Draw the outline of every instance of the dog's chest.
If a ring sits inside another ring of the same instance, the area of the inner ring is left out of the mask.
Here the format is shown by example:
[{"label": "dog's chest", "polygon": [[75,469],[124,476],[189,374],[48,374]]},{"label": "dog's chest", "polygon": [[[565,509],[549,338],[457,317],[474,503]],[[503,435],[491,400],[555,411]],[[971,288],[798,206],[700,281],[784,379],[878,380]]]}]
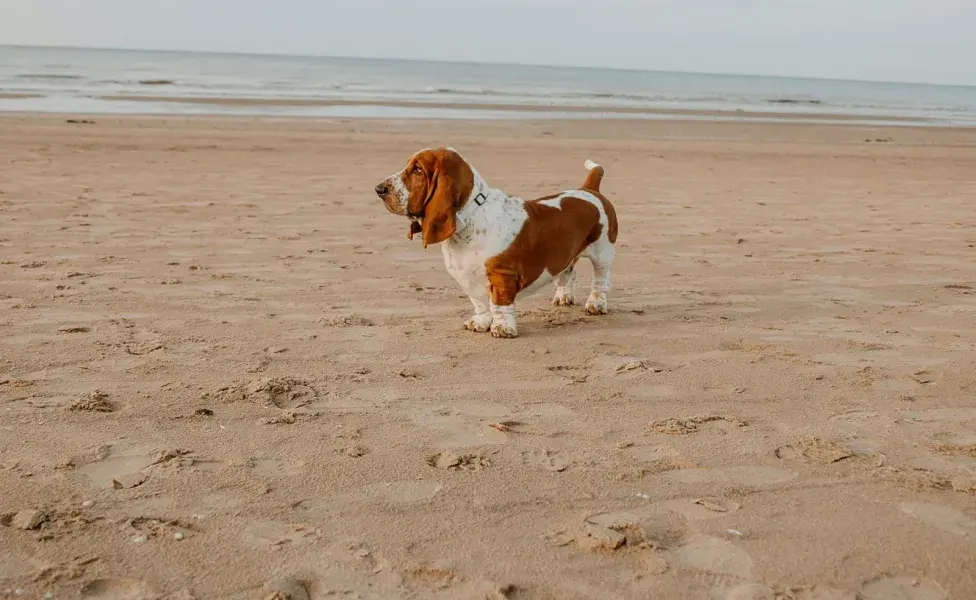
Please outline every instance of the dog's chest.
[{"label": "dog's chest", "polygon": [[520,202],[513,199],[506,200],[478,212],[471,216],[463,231],[458,235],[442,245],[446,269],[465,290],[469,290],[488,286],[485,262],[507,250],[523,227],[527,216]]},{"label": "dog's chest", "polygon": [[444,245],[443,251],[445,266],[448,272],[466,291],[487,285],[485,262],[488,258],[485,253],[469,246],[463,246],[450,242]]}]

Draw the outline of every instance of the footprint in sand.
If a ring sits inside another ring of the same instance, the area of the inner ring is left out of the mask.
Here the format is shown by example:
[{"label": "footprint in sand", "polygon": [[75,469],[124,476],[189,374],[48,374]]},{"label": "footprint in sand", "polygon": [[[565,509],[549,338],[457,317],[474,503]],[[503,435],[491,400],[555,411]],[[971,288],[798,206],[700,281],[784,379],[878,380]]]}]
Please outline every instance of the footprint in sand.
[{"label": "footprint in sand", "polygon": [[723,424],[730,428],[746,427],[746,423],[736,418],[725,416],[701,416],[683,419],[671,418],[655,421],[651,423],[651,428],[660,433],[671,435],[685,435],[697,432],[706,424]]},{"label": "footprint in sand", "polygon": [[957,510],[933,504],[921,503],[902,503],[899,508],[905,513],[911,515],[932,526],[945,532],[969,537],[976,538],[976,520],[968,517]]},{"label": "footprint in sand", "polygon": [[259,457],[261,458],[251,458],[247,460],[246,464],[255,474],[267,477],[284,477],[297,475],[301,473],[305,465],[303,461],[285,461],[273,458]]},{"label": "footprint in sand", "polygon": [[364,387],[353,390],[347,394],[341,394],[337,396],[333,394],[326,394],[309,404],[305,408],[313,411],[318,410],[360,413],[372,413],[379,409],[384,409],[393,405],[397,405],[408,399],[407,390],[401,389],[378,387]]},{"label": "footprint in sand", "polygon": [[124,487],[135,487],[142,484],[149,477],[144,471],[152,464],[151,449],[146,447],[127,447],[123,445],[114,445],[107,448],[100,459],[93,461],[78,468],[78,472],[86,477],[97,486],[103,488],[113,488],[118,486],[112,482],[117,482]]},{"label": "footprint in sand", "polygon": [[318,537],[317,533],[300,526],[278,522],[263,521],[254,523],[241,530],[241,538],[247,545],[262,547],[271,546],[300,545],[308,543]]},{"label": "footprint in sand", "polygon": [[305,582],[292,578],[286,578],[270,583],[266,587],[271,594],[270,598],[274,598],[276,600],[280,598],[287,600],[309,600],[309,594]]},{"label": "footprint in sand", "polygon": [[600,512],[589,516],[584,520],[584,529],[591,530],[595,527],[607,529],[627,534],[627,541],[632,545],[650,545],[658,549],[673,548],[688,532],[687,522],[681,515],[650,505],[626,511]]},{"label": "footprint in sand", "polygon": [[721,588],[713,589],[709,596],[709,600],[776,600],[776,594],[772,589],[762,584],[756,583],[750,583],[735,586],[730,588]]},{"label": "footprint in sand", "polygon": [[823,464],[833,464],[852,457],[854,453],[846,446],[833,441],[816,438],[811,438],[777,448],[774,453],[777,458],[790,461]]},{"label": "footprint in sand", "polygon": [[882,444],[870,438],[854,438],[847,440],[846,445],[848,449],[856,455],[876,455],[880,453],[882,449]]},{"label": "footprint in sand", "polygon": [[422,480],[418,481],[408,481],[386,482],[369,485],[362,489],[369,495],[380,498],[389,502],[399,504],[420,502],[431,498],[440,491],[442,486],[438,482]]},{"label": "footprint in sand", "polygon": [[862,600],[854,591],[839,590],[834,588],[817,585],[812,586],[794,587],[790,588],[789,600]]},{"label": "footprint in sand", "polygon": [[523,463],[527,466],[538,468],[553,472],[561,472],[567,470],[572,463],[571,459],[565,454],[559,451],[555,451],[544,449],[541,449],[523,453]]},{"label": "footprint in sand", "polygon": [[584,383],[589,379],[588,367],[584,365],[576,365],[571,364],[567,365],[554,365],[546,367],[548,371],[573,383]]},{"label": "footprint in sand", "polygon": [[533,404],[520,408],[518,415],[520,417],[531,417],[545,419],[555,419],[570,420],[578,418],[576,412],[562,404],[554,403],[544,403]]},{"label": "footprint in sand", "polygon": [[829,420],[845,431],[860,433],[861,432],[870,432],[876,434],[892,425],[892,421],[887,417],[878,412],[864,411],[851,411],[830,416]]},{"label": "footprint in sand", "polygon": [[751,486],[772,485],[786,482],[795,478],[798,474],[788,470],[770,467],[739,466],[735,467],[683,469],[667,472],[658,476],[659,479],[673,483],[690,484],[702,484],[747,485]]},{"label": "footprint in sand", "polygon": [[306,380],[290,377],[266,377],[253,380],[249,382],[232,386],[226,386],[207,393],[205,397],[219,400],[225,403],[245,401],[267,406],[272,406],[283,409],[296,409],[303,408],[313,403],[319,395],[312,384]]},{"label": "footprint in sand", "polygon": [[613,550],[623,547],[638,548],[653,551],[655,556],[674,567],[697,570],[713,574],[748,578],[752,576],[753,562],[749,555],[730,541],[689,530],[689,522],[683,515],[667,510],[661,506],[652,506],[634,511],[596,514],[586,519],[582,534],[576,537],[577,546],[586,549]]},{"label": "footprint in sand", "polygon": [[418,355],[414,356],[400,357],[389,360],[388,364],[394,365],[398,367],[407,366],[423,366],[442,363],[451,359],[451,357],[444,355]]},{"label": "footprint in sand", "polygon": [[865,583],[857,596],[858,600],[945,600],[949,595],[939,584],[932,580],[909,577],[893,577],[880,579]]},{"label": "footprint in sand", "polygon": [[630,453],[635,459],[646,462],[657,462],[675,459],[679,457],[679,452],[674,448],[664,445],[656,445],[652,446],[637,446],[628,449]]},{"label": "footprint in sand", "polygon": [[722,498],[712,497],[701,497],[699,498],[680,498],[656,503],[652,506],[670,511],[681,515],[690,521],[713,519],[737,512],[741,507],[740,503]]},{"label": "footprint in sand", "polygon": [[424,410],[413,415],[413,421],[420,426],[435,431],[443,437],[437,442],[437,448],[452,449],[474,446],[502,444],[508,443],[508,436],[503,432],[488,426],[487,420],[498,420],[511,414],[510,409],[501,405],[489,404],[481,407],[469,406],[445,406]]},{"label": "footprint in sand", "polygon": [[69,407],[76,399],[75,397],[64,395],[35,394],[30,396],[22,397],[26,404],[32,408],[41,410],[48,409]]},{"label": "footprint in sand", "polygon": [[336,512],[336,502],[322,498],[308,498],[293,503],[291,506],[295,513],[303,518],[316,519],[320,520],[329,518]]},{"label": "footprint in sand", "polygon": [[164,348],[164,343],[162,337],[154,331],[146,329],[140,329],[130,320],[124,318],[118,320],[112,319],[111,323],[115,326],[118,339],[116,345],[121,346],[127,354],[135,356],[143,356]]},{"label": "footprint in sand", "polygon": [[954,425],[967,423],[976,419],[976,409],[965,407],[959,408],[944,408],[915,411],[906,411],[900,414],[899,423],[916,424],[927,424],[932,423],[942,425]]},{"label": "footprint in sand", "polygon": [[89,581],[83,585],[80,592],[82,598],[102,600],[156,600],[159,596],[148,583],[139,580],[129,579],[115,579],[105,578]]},{"label": "footprint in sand", "polygon": [[[622,547],[659,550],[676,549],[688,532],[686,521],[681,515],[664,510],[657,510],[651,506],[632,511],[598,513],[585,519],[580,533],[573,538],[579,547],[586,550],[614,550]],[[664,563],[665,569],[667,564],[663,557],[654,555]]]},{"label": "footprint in sand", "polygon": [[103,448],[99,458],[78,468],[78,472],[87,478],[98,487],[120,489],[137,487],[145,483],[149,478],[165,469],[190,467],[211,470],[221,468],[223,463],[212,461],[202,461],[193,457],[191,452],[179,449],[161,450],[153,450],[146,447],[130,446],[123,444],[116,444]]},{"label": "footprint in sand", "polygon": [[663,365],[634,356],[617,356],[610,355],[597,358],[593,361],[592,366],[602,377],[614,377],[618,379],[628,379],[637,377],[644,373],[660,373],[669,369]]},{"label": "footprint in sand", "polygon": [[751,578],[753,567],[753,561],[747,553],[726,540],[703,534],[697,533],[687,536],[678,547],[667,552],[669,562],[677,566],[694,569],[718,575],[728,575],[746,578]]},{"label": "footprint in sand", "polygon": [[778,594],[766,585],[755,583],[747,583],[728,588],[717,588],[712,591],[709,600],[778,600],[782,599],[797,600],[858,600],[857,593],[819,586],[805,587],[791,587],[787,595]]},{"label": "footprint in sand", "polygon": [[491,461],[489,456],[485,456],[479,453],[467,453],[461,454],[447,451],[431,455],[426,458],[426,462],[431,466],[435,468],[454,471],[478,471],[487,468],[491,466]]},{"label": "footprint in sand", "polygon": [[891,394],[906,393],[911,393],[918,389],[920,384],[916,379],[883,379],[872,382],[872,388],[879,392]]}]

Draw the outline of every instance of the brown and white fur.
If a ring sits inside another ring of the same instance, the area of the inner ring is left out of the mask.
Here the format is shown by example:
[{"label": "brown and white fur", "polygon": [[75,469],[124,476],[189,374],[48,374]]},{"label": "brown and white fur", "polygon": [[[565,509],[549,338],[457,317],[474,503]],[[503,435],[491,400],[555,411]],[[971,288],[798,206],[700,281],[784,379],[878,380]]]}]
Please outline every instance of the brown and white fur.
[{"label": "brown and white fur", "polygon": [[512,338],[518,335],[515,314],[515,301],[535,292],[552,281],[557,284],[553,304],[563,306],[574,305],[575,267],[580,257],[590,259],[595,275],[584,309],[590,315],[602,315],[608,312],[607,298],[618,227],[614,206],[599,192],[604,169],[590,160],[586,160],[587,177],[580,188],[533,200],[512,197],[488,185],[475,168],[452,148],[424,149],[410,157],[405,168],[382,181],[374,190],[391,213],[411,218],[408,238],[420,232],[424,246],[441,243],[446,268],[468,295],[474,307],[474,315],[463,325],[466,329],[479,332],[491,331],[493,337]]}]

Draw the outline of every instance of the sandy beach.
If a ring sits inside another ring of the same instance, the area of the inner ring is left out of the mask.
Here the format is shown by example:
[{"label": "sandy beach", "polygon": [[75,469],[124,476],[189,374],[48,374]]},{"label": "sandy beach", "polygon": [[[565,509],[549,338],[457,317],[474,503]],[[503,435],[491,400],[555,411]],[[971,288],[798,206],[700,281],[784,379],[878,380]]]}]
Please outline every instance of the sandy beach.
[{"label": "sandy beach", "polygon": [[[0,597],[188,600],[269,598],[354,599],[439,599],[964,600],[976,597],[976,221],[976,129],[686,121],[402,121],[5,115],[0,124]],[[444,268],[440,250],[406,241],[404,221],[387,213],[371,189],[420,147],[456,146],[491,184],[526,198],[580,185],[587,157],[606,166],[603,188],[621,220],[608,317],[550,306],[548,290],[518,304],[520,339],[501,340],[460,330],[471,306]]]}]

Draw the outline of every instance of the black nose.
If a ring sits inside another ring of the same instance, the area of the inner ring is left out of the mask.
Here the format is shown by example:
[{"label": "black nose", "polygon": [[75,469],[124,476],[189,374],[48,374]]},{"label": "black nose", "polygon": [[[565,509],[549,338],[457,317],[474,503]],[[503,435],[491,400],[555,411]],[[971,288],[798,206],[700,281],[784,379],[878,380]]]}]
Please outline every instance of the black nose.
[{"label": "black nose", "polygon": [[384,182],[379,184],[375,188],[377,195],[381,197],[386,195],[389,190],[388,185]]}]

